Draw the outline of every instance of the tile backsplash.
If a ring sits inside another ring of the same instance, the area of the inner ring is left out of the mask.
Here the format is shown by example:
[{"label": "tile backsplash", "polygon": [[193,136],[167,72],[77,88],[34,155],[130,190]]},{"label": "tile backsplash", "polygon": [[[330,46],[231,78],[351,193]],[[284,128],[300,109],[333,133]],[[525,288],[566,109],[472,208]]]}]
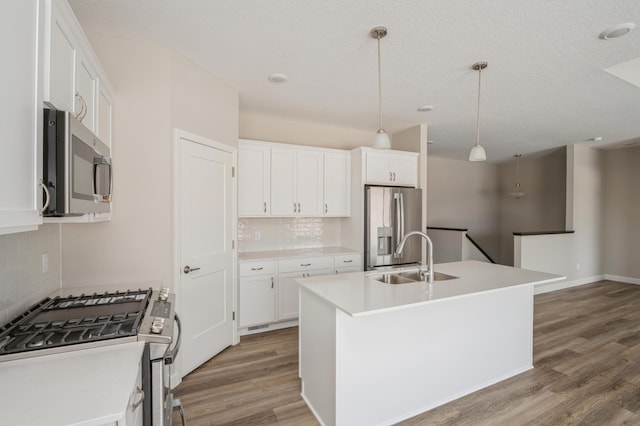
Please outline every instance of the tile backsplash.
[{"label": "tile backsplash", "polygon": [[[61,278],[60,269],[60,224],[45,224],[36,231],[4,235],[0,235],[0,325],[4,324],[38,301],[42,299],[60,287]],[[48,255],[48,272],[43,273],[43,254]]]},{"label": "tile backsplash", "polygon": [[267,250],[281,250],[340,246],[340,218],[238,218],[238,251],[247,252]]}]

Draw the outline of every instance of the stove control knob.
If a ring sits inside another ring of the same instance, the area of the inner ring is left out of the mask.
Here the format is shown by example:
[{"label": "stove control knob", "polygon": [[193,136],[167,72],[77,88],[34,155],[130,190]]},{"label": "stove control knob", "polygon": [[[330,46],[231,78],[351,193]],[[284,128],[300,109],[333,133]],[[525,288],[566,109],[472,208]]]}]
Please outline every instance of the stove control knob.
[{"label": "stove control knob", "polygon": [[168,288],[162,288],[159,293],[159,297],[158,297],[160,301],[166,301],[168,300],[169,290]]},{"label": "stove control knob", "polygon": [[151,333],[156,334],[160,334],[162,331],[164,327],[164,323],[163,319],[157,318],[155,318],[152,323],[151,326]]}]

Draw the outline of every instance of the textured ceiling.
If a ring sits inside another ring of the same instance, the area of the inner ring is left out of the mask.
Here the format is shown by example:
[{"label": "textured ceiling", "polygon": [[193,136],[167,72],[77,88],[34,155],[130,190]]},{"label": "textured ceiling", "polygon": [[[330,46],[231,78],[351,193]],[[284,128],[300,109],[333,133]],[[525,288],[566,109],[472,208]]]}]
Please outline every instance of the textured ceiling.
[{"label": "textured ceiling", "polygon": [[[606,41],[597,38],[602,30],[627,21],[640,25],[640,0],[625,0],[242,0],[69,0],[85,30],[151,40],[171,46],[240,91],[240,109],[364,130],[377,131],[377,73],[376,41],[368,36],[369,29],[380,24],[389,28],[389,35],[382,40],[383,125],[390,133],[421,123],[428,123],[431,155],[464,159],[475,138],[477,87],[477,74],[470,66],[481,59],[490,63],[482,75],[481,140],[491,161],[501,161],[516,153],[528,153],[603,137],[603,143],[619,145],[640,139],[640,89],[602,70],[640,57],[640,28],[623,37]],[[290,76],[285,84],[269,83],[267,76],[275,71]],[[432,112],[417,112],[418,106],[434,105]]]}]

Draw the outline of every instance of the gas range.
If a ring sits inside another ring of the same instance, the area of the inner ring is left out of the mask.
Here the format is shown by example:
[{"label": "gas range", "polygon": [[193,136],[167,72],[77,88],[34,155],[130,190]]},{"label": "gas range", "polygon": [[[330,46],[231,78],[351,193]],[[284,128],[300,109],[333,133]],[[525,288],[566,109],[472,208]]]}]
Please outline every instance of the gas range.
[{"label": "gas range", "polygon": [[74,296],[46,298],[34,305],[18,317],[0,328],[0,361],[6,361],[15,359],[139,340],[170,345],[173,336],[174,294],[169,294],[168,289],[156,290],[144,289],[87,294]]}]

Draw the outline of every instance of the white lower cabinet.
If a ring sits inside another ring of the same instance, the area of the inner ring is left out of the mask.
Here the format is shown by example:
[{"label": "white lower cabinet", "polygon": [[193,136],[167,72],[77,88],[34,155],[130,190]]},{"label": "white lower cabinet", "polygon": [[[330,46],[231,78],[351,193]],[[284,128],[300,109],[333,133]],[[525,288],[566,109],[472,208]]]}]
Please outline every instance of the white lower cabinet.
[{"label": "white lower cabinet", "polygon": [[141,363],[139,363],[137,375],[135,384],[130,396],[124,423],[122,422],[118,422],[118,426],[126,425],[127,426],[139,426],[143,424],[143,403],[145,395],[142,389],[142,376]]},{"label": "white lower cabinet", "polygon": [[278,318],[280,321],[297,319],[299,315],[299,307],[298,284],[296,280],[300,278],[305,278],[313,276],[328,275],[333,273],[332,268],[327,268],[323,269],[310,270],[307,272],[294,272],[280,273],[278,278],[279,286]]},{"label": "white lower cabinet", "polygon": [[244,328],[271,323],[276,321],[276,261],[264,262],[240,262],[239,295],[239,328]]},{"label": "white lower cabinet", "polygon": [[275,328],[294,325],[299,316],[299,295],[297,279],[325,275],[362,271],[361,253],[350,253],[348,254],[302,257],[282,258],[278,260],[255,260],[239,262],[239,317],[238,326],[241,333],[256,330],[268,331]]}]

